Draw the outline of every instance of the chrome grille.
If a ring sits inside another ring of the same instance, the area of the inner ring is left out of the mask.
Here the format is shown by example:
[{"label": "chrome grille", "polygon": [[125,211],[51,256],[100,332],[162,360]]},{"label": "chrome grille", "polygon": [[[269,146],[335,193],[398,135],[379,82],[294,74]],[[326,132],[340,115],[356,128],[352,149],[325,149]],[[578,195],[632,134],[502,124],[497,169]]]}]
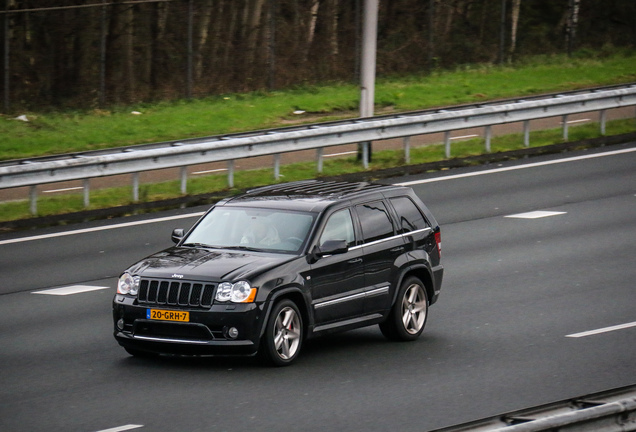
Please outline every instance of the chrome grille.
[{"label": "chrome grille", "polygon": [[164,305],[182,307],[193,307],[208,308],[212,305],[216,284],[186,281],[163,280],[157,279],[141,279],[138,297],[139,304],[156,305]]}]

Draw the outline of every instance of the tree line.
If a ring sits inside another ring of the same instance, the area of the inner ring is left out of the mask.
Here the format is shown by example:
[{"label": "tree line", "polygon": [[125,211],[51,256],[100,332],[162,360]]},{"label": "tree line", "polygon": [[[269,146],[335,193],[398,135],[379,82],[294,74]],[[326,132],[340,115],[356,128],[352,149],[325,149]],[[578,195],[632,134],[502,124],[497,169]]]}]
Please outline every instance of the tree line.
[{"label": "tree line", "polygon": [[[0,92],[4,110],[56,108],[84,108],[218,94],[295,87],[330,81],[356,82],[359,72],[361,23],[364,0],[0,0],[1,55],[2,63]],[[633,47],[636,43],[636,3],[632,0],[380,0],[378,30],[377,75],[421,73],[476,62],[508,62],[525,55],[573,52],[582,49],[598,50],[607,47]]]}]

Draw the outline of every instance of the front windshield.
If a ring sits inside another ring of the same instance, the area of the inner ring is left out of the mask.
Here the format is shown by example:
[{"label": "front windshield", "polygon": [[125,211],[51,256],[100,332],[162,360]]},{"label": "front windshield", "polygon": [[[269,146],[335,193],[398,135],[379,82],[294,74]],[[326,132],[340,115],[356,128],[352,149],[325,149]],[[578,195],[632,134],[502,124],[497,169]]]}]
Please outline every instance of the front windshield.
[{"label": "front windshield", "polygon": [[209,213],[205,217],[185,239],[182,245],[200,245],[209,247],[263,250],[270,251],[298,252],[308,236],[314,218],[314,214],[273,209],[238,207],[225,207],[221,206],[215,208]]}]

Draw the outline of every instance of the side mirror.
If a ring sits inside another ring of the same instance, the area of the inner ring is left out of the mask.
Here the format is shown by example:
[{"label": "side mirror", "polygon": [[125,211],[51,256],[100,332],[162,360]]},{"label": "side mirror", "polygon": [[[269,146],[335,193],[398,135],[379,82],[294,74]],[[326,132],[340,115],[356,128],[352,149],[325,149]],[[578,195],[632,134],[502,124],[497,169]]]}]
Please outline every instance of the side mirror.
[{"label": "side mirror", "polygon": [[315,246],[311,252],[307,257],[308,263],[315,263],[320,258],[324,256],[331,255],[342,254],[348,252],[348,246],[346,240],[327,240],[320,246]]},{"label": "side mirror", "polygon": [[348,248],[346,240],[327,240],[321,245],[317,251],[318,256],[341,254],[348,252]]},{"label": "side mirror", "polygon": [[180,242],[183,238],[185,234],[185,233],[184,229],[178,228],[176,229],[174,229],[171,236],[172,241],[176,244]]}]

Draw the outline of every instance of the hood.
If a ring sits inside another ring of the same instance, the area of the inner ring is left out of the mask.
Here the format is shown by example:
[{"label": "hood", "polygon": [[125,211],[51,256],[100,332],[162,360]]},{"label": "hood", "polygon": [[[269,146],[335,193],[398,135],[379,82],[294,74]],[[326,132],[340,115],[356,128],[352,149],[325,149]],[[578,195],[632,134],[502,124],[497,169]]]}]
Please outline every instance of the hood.
[{"label": "hood", "polygon": [[174,247],[150,256],[127,269],[132,274],[144,277],[191,280],[203,280],[215,282],[226,281],[235,281],[252,278],[263,272],[296,258],[292,255],[255,252],[239,252],[223,250],[209,250],[211,249]]}]

